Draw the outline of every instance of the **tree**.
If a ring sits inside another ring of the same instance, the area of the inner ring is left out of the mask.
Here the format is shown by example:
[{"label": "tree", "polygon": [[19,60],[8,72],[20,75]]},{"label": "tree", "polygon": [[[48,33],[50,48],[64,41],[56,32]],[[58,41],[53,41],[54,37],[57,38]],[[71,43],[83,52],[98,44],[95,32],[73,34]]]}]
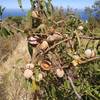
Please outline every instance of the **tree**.
[{"label": "tree", "polygon": [[96,0],[93,6],[92,7],[95,15],[97,19],[100,19],[100,0]]},{"label": "tree", "polygon": [[91,17],[92,15],[93,9],[89,7],[87,7],[86,6],[85,11],[88,17]]},{"label": "tree", "polygon": [[0,6],[0,15],[2,21],[2,16],[5,9],[5,7]]},{"label": "tree", "polygon": [[[43,18],[41,17],[45,17],[44,16],[48,18],[50,16],[51,16],[53,8],[52,4],[51,3],[52,0],[30,0],[31,6],[31,12],[30,21],[31,27],[35,27],[34,28],[38,27],[41,23]],[[18,0],[19,7],[22,8],[23,8],[22,4],[22,0]]]}]

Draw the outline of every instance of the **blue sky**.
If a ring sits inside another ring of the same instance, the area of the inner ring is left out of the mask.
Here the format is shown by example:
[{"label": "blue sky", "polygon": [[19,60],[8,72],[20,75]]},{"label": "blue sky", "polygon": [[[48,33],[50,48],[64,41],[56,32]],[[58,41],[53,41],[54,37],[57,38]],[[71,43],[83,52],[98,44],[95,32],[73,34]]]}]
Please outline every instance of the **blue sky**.
[{"label": "blue sky", "polygon": [[[61,7],[61,6],[65,8],[69,7],[74,8],[82,9],[86,7],[86,6],[90,6],[93,5],[93,4],[95,0],[52,0],[54,6],[56,6]],[[9,9],[14,9],[19,8],[17,0],[0,0],[0,5],[1,5]],[[31,0],[22,0],[23,2],[23,8],[25,9],[30,8],[30,2],[29,1]]]}]

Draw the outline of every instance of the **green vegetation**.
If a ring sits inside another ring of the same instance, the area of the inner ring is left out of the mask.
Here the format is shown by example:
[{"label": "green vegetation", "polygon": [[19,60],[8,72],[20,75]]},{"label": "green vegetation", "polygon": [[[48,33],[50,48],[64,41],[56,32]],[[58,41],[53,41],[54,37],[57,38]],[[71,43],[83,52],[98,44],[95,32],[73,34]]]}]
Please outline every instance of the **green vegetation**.
[{"label": "green vegetation", "polygon": [[0,15],[2,21],[2,15],[5,9],[5,7],[0,6]]}]

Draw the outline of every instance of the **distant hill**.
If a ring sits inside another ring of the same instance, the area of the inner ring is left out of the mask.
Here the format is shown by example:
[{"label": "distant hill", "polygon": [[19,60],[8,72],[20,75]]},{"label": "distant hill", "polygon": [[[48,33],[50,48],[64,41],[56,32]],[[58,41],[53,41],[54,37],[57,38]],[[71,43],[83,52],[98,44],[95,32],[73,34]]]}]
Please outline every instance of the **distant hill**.
[{"label": "distant hill", "polygon": [[29,10],[24,9],[26,10],[16,9],[5,9],[4,13],[3,14],[3,19],[11,16],[26,16],[26,15],[28,11]]},{"label": "distant hill", "polygon": [[[3,19],[11,16],[26,16],[26,15],[28,11],[28,9],[23,10],[19,9],[5,9],[4,13],[3,14]],[[74,12],[79,15],[82,20],[87,20],[88,18],[84,11],[85,10],[78,10]]]}]

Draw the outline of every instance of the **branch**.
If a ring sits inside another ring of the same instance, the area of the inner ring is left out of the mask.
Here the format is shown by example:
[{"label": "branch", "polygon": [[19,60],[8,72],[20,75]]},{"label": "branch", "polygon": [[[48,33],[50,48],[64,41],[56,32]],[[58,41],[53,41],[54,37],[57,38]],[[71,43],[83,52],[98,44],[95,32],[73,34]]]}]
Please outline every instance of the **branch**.
[{"label": "branch", "polygon": [[54,48],[58,45],[64,42],[71,40],[72,38],[67,39],[69,38],[65,39],[55,44],[46,50],[44,53],[45,54],[49,51]]},{"label": "branch", "polygon": [[81,62],[80,64],[84,64],[89,62],[92,61],[96,60],[100,60],[100,56],[96,56],[98,57],[91,58]]},{"label": "branch", "polygon": [[80,38],[93,40],[100,40],[100,37],[91,37],[85,36],[81,35],[83,36],[79,36]]},{"label": "branch", "polygon": [[78,94],[75,88],[75,86],[70,76],[68,76],[68,80],[69,80],[72,87],[78,99],[78,100],[82,100],[81,96]]}]

